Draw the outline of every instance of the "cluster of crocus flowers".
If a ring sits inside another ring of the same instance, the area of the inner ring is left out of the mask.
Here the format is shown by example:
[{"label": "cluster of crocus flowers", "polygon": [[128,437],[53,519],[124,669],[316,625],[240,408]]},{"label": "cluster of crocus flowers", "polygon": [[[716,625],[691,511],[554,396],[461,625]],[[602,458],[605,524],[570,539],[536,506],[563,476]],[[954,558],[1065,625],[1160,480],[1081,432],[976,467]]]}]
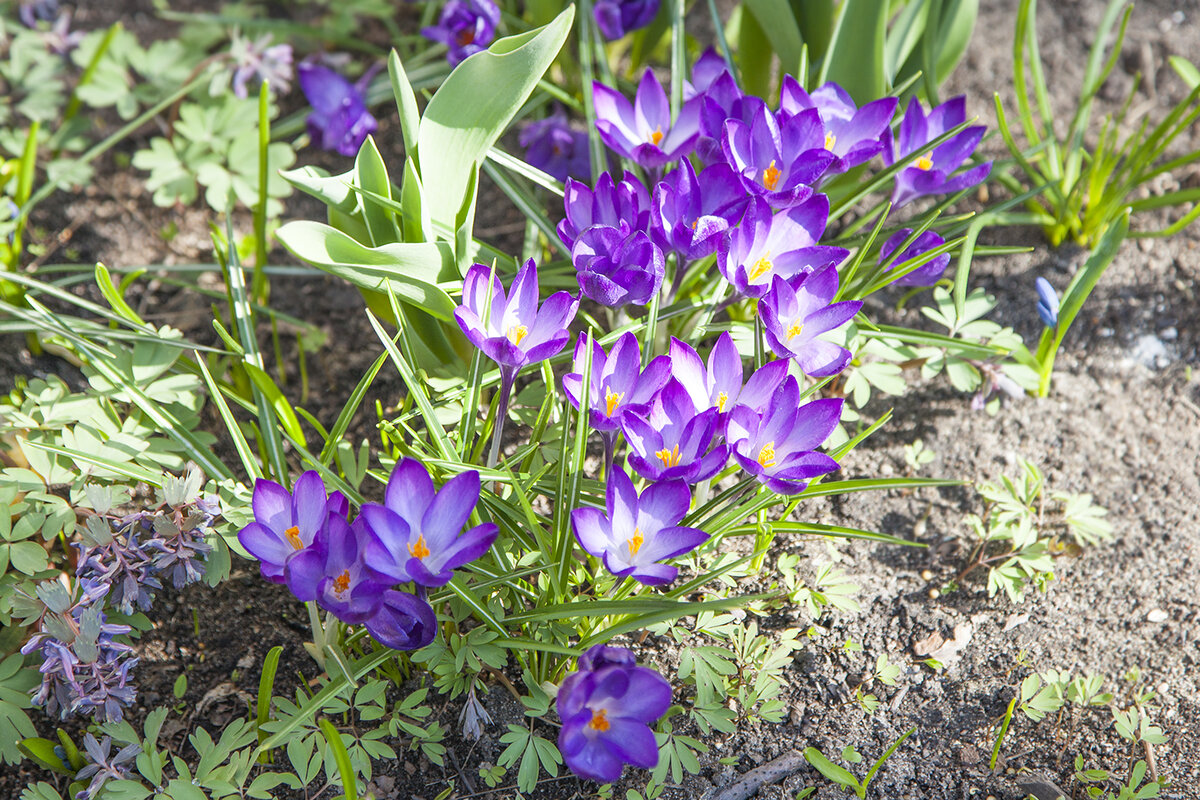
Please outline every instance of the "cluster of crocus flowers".
[{"label": "cluster of crocus flowers", "polygon": [[[362,624],[377,641],[398,650],[416,649],[429,643],[435,634],[436,618],[424,595],[425,589],[446,584],[454,571],[485,553],[499,533],[496,524],[486,523],[462,531],[478,501],[480,488],[478,472],[468,470],[451,479],[438,492],[425,466],[407,457],[398,462],[388,483],[383,504],[365,504],[356,519],[348,520],[348,504],[337,491],[328,497],[319,475],[311,470],[300,477],[291,493],[271,480],[259,479],[252,498],[255,520],[238,533],[239,542],[260,561],[261,572],[269,581],[285,583],[299,600],[313,602],[347,624]],[[397,590],[399,584],[413,584],[413,592]]]}]

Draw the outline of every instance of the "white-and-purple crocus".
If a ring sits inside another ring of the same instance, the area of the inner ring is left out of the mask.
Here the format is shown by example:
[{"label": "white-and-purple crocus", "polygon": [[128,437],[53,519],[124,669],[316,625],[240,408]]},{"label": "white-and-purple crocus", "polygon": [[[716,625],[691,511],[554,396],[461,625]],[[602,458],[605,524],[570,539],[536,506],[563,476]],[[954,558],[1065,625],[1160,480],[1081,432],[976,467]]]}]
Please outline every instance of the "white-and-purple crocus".
[{"label": "white-and-purple crocus", "polygon": [[758,305],[766,339],[772,351],[780,357],[793,359],[805,374],[815,377],[825,377],[836,374],[845,368],[851,357],[848,349],[818,337],[843,325],[859,311],[863,301],[831,302],[838,291],[838,276],[834,266],[828,266],[789,282],[779,276],[774,279],[770,289]]},{"label": "white-and-purple crocus", "polygon": [[632,160],[644,168],[656,171],[688,154],[694,146],[699,133],[699,106],[693,102],[684,103],[676,120],[672,121],[670,105],[665,91],[651,70],[647,69],[639,85],[633,105],[619,92],[596,81],[593,86],[593,100],[596,116],[596,127],[605,144],[619,154]]},{"label": "white-and-purple crocus", "polygon": [[662,562],[692,551],[710,538],[704,531],[678,524],[688,512],[691,501],[690,491],[683,481],[662,481],[650,484],[639,495],[630,479],[622,469],[614,469],[606,477],[606,507],[604,511],[593,507],[574,509],[571,514],[572,529],[581,547],[591,555],[601,559],[606,569],[617,578],[631,577],[644,585],[662,585],[674,581],[679,568]]},{"label": "white-and-purple crocus", "polygon": [[930,148],[929,143],[966,121],[966,102],[964,96],[958,96],[943,103],[925,114],[920,103],[915,97],[910,100],[894,140],[890,134],[884,137],[883,161],[888,167],[914,154],[916,158],[896,174],[892,202],[898,207],[924,195],[954,193],[978,184],[987,177],[991,169],[990,160],[955,175],[971,155],[982,138],[985,129],[982,125],[965,128],[937,147]]}]

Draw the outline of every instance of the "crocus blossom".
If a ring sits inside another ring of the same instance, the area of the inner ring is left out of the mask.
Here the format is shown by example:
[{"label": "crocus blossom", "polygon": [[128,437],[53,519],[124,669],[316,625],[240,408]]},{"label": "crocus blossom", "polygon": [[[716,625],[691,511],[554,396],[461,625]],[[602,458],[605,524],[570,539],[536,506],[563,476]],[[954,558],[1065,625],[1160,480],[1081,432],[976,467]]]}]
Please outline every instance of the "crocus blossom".
[{"label": "crocus blossom", "polygon": [[614,468],[606,478],[606,512],[591,507],[572,510],[571,516],[572,527],[578,541],[586,552],[603,560],[606,569],[618,578],[630,577],[645,585],[660,585],[672,582],[678,574],[678,568],[661,562],[692,551],[710,537],[702,530],[678,525],[690,508],[691,498],[687,485],[681,481],[662,481],[650,484],[639,495],[624,470]]},{"label": "crocus blossom", "polygon": [[683,81],[683,99],[688,100],[698,95],[704,94],[722,74],[730,74],[729,65],[722,56],[710,46],[701,55],[692,67],[691,79]]},{"label": "crocus blossom", "polygon": [[437,25],[421,28],[421,34],[432,41],[444,44],[448,47],[447,59],[453,67],[468,57],[487,48],[492,42],[500,17],[499,7],[491,0],[450,0],[443,8]]},{"label": "crocus blossom", "polygon": [[1038,277],[1035,283],[1038,300],[1036,308],[1040,318],[1047,327],[1053,328],[1057,326],[1060,304],[1058,296],[1052,285],[1043,277]]},{"label": "crocus blossom", "polygon": [[664,89],[651,70],[646,69],[632,105],[621,93],[599,82],[593,83],[593,99],[596,116],[596,127],[605,144],[621,155],[631,159],[644,168],[657,170],[685,156],[692,150],[699,135],[699,106],[694,102],[684,103],[676,120],[672,121],[670,105]]},{"label": "crocus blossom", "polygon": [[685,260],[694,260],[710,255],[716,251],[725,231],[738,224],[746,209],[748,198],[736,173],[726,164],[714,164],[697,175],[689,160],[682,159],[678,168],[655,186],[651,204],[651,233],[657,245],[665,251],[674,250]]},{"label": "crocus blossom", "polygon": [[750,123],[734,118],[726,120],[722,146],[726,159],[737,172],[748,191],[766,200],[773,208],[782,209],[802,203],[813,194],[813,187],[836,157],[823,147],[824,135],[819,113],[814,109],[800,112],[781,124],[760,98],[747,97],[742,101],[746,106]]},{"label": "crocus blossom", "polygon": [[633,231],[648,231],[650,216],[650,196],[644,184],[630,172],[626,172],[619,182],[614,179],[611,173],[605,172],[597,180],[593,190],[587,184],[568,178],[564,188],[564,204],[565,218],[557,225],[557,233],[568,250],[573,247],[580,233],[591,226],[600,225],[617,229],[627,235]]},{"label": "crocus blossom", "polygon": [[[881,249],[880,264],[892,260],[889,270],[900,264],[918,258],[931,250],[944,244],[945,240],[937,232],[926,230],[898,255],[892,256],[896,251],[912,233],[912,229],[906,228],[898,231],[887,240]],[[941,278],[950,262],[950,253],[943,253],[892,282],[900,286],[932,286]]]},{"label": "crocus blossom", "polygon": [[729,332],[724,332],[716,341],[705,364],[693,348],[680,340],[672,337],[669,353],[672,375],[690,395],[695,406],[700,409],[715,407],[719,414],[719,426],[736,404],[747,404],[757,408],[764,407],[768,399],[787,374],[788,364],[787,360],[774,360],[763,365],[743,384],[743,366],[741,357]]},{"label": "crocus blossom", "polygon": [[750,297],[763,297],[776,277],[787,279],[842,262],[848,253],[846,249],[816,244],[825,231],[829,208],[828,197],[823,194],[817,194],[802,202],[773,214],[766,200],[760,197],[753,198],[741,224],[722,240],[718,253],[718,268],[738,293]]},{"label": "crocus blossom", "polygon": [[727,463],[727,448],[722,444],[713,445],[718,431],[718,412],[716,408],[698,408],[685,388],[676,379],[671,379],[652,401],[646,413],[628,412],[622,420],[622,429],[631,449],[627,457],[630,466],[646,479],[654,481],[679,479],[693,484],[712,477]]},{"label": "crocus blossom", "polygon": [[423,647],[432,641],[436,633],[436,616],[428,601],[422,596],[390,589],[383,592],[379,608],[374,615],[365,621],[364,625],[372,637],[386,646],[398,650],[414,650]]},{"label": "crocus blossom", "polygon": [[586,134],[571,127],[564,112],[560,108],[544,119],[526,123],[522,129],[518,143],[526,149],[525,161],[562,182],[570,177],[590,178],[591,170]]},{"label": "crocus blossom", "polygon": [[370,71],[353,84],[341,75],[322,65],[302,63],[298,69],[300,86],[313,109],[305,121],[312,140],[322,148],[348,156],[355,155],[367,136],[378,128],[377,122],[367,110],[364,97]]},{"label": "crocus blossom", "polygon": [[672,691],[667,681],[654,670],[637,666],[632,653],[624,648],[598,644],[579,657],[578,670],[564,678],[557,695],[556,706],[562,724],[558,740],[558,747],[568,767],[579,776],[603,783],[612,783],[619,779],[626,763],[645,769],[653,768],[658,762],[658,745],[651,727],[666,711],[671,704]]},{"label": "crocus blossom", "polygon": [[627,235],[615,228],[597,225],[584,230],[575,242],[571,252],[571,260],[577,271],[577,278],[582,294],[596,302],[609,307],[620,307],[628,304],[647,305],[661,287],[665,269],[665,260],[661,251],[643,231],[635,231]]},{"label": "crocus blossom", "polygon": [[883,135],[896,111],[898,100],[892,97],[878,99],[858,108],[848,93],[836,83],[829,82],[808,94],[791,75],[784,78],[781,94],[780,118],[787,119],[809,109],[816,109],[824,130],[823,148],[836,156],[827,171],[827,175],[840,173],[864,163],[883,150]]},{"label": "crocus blossom", "polygon": [[318,533],[313,545],[291,557],[286,570],[287,586],[297,598],[305,602],[314,601],[342,621],[351,624],[363,623],[376,614],[388,585],[367,570],[365,558],[368,547],[375,542],[375,535],[360,516],[351,524],[339,515],[330,515]]},{"label": "crocus blossom", "polygon": [[327,497],[325,487],[318,473],[310,470],[306,472],[297,480],[291,493],[272,480],[257,479],[252,497],[252,504],[255,520],[239,531],[238,538],[243,547],[260,562],[260,570],[263,578],[275,583],[284,583],[285,568],[290,558],[312,545],[317,534],[325,525],[331,514],[345,518],[348,511],[348,501],[339,491]]},{"label": "crocus blossom", "polygon": [[831,265],[805,276],[793,284],[777,276],[758,306],[768,344],[777,356],[794,358],[803,373],[816,377],[825,377],[839,373],[849,361],[850,353],[845,348],[817,337],[842,325],[855,315],[862,306],[862,301],[846,301],[830,304],[838,289],[838,274]]},{"label": "crocus blossom", "polygon": [[796,494],[804,490],[812,478],[837,470],[840,466],[832,457],[815,451],[838,425],[844,400],[840,398],[820,399],[800,406],[800,389],[795,378],[789,375],[773,394],[765,410],[759,411],[744,405],[736,406],[731,412],[726,431],[734,457],[746,472],[775,492],[786,495]]},{"label": "crocus blossom", "polygon": [[895,206],[901,206],[921,196],[957,192],[980,183],[991,171],[991,162],[986,162],[955,175],[974,151],[984,133],[984,126],[969,126],[935,148],[928,148],[929,143],[966,121],[965,96],[958,96],[939,105],[926,115],[916,97],[910,100],[895,139],[889,134],[884,136],[883,162],[889,166],[914,154],[920,154],[896,175],[892,201]]},{"label": "crocus blossom", "polygon": [[428,469],[414,459],[404,457],[394,468],[386,489],[384,505],[364,503],[359,516],[376,535],[367,548],[369,570],[382,581],[388,583],[414,582],[427,587],[443,586],[452,578],[452,571],[482,556],[495,540],[499,531],[496,523],[485,523],[462,531],[478,501],[481,489],[479,472],[472,470],[461,473],[435,491]]},{"label": "crocus blossom", "polygon": [[660,6],[660,0],[597,0],[593,7],[593,14],[598,28],[605,37],[610,40],[619,39],[627,33],[649,25],[657,14]]},{"label": "crocus blossom", "polygon": [[[593,340],[589,392],[589,423],[591,428],[601,433],[615,435],[625,414],[631,411],[645,411],[649,402],[670,377],[672,364],[668,356],[657,356],[642,370],[640,346],[637,336],[629,331],[617,339],[607,355],[600,343]],[[581,334],[575,347],[572,372],[563,377],[563,390],[572,404],[579,409],[586,356],[586,336]]]}]

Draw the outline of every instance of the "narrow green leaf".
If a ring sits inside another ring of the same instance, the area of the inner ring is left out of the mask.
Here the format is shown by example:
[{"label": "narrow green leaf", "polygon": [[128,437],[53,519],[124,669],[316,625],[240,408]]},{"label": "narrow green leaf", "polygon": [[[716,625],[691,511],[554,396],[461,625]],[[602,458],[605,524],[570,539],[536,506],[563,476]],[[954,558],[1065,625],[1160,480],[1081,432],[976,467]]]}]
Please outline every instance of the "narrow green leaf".
[{"label": "narrow green leaf", "polygon": [[328,744],[336,762],[345,800],[358,800],[357,792],[356,773],[350,761],[349,755],[339,733],[327,719],[323,718],[319,720],[319,726]]},{"label": "narrow green leaf", "polygon": [[418,139],[420,120],[420,115],[417,104],[415,94],[396,50],[394,48],[389,52],[388,63],[389,77],[395,99],[400,122],[406,157],[410,159],[414,157]]}]

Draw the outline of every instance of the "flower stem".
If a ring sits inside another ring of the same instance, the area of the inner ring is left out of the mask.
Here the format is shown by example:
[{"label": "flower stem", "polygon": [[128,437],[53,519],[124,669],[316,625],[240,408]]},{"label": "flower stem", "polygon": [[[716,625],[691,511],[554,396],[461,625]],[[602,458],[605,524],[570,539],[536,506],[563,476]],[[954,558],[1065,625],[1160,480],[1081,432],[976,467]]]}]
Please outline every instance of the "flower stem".
[{"label": "flower stem", "polygon": [[608,481],[612,473],[615,446],[617,431],[604,431],[601,436],[604,448],[604,452],[605,456],[603,478]]},{"label": "flower stem", "polygon": [[501,378],[500,395],[497,406],[497,415],[493,427],[493,437],[489,453],[487,465],[490,468],[495,467],[498,462],[499,453],[503,432],[512,391],[517,371],[506,367],[501,367]]}]

